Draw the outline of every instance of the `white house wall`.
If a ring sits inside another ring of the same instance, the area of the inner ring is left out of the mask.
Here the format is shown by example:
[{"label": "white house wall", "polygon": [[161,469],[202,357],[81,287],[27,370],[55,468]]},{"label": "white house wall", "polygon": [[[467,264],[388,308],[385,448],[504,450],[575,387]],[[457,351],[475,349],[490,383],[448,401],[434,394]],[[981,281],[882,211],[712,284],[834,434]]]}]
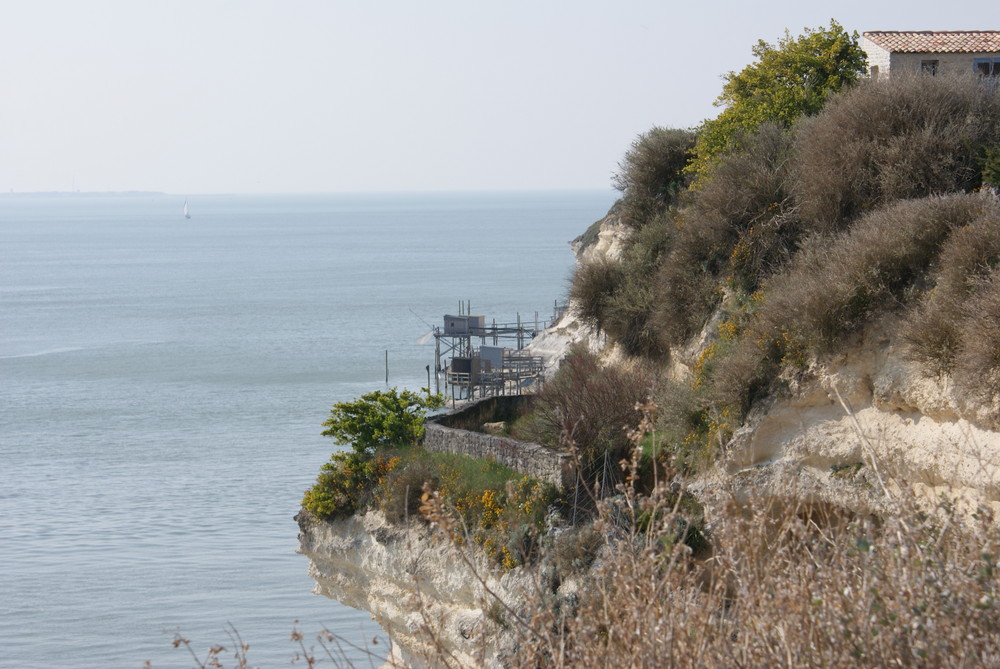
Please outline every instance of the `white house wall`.
[{"label": "white house wall", "polygon": [[862,37],[860,41],[860,45],[867,55],[868,59],[869,73],[874,74],[873,68],[877,66],[879,75],[883,76],[888,74],[890,69],[890,53],[881,47],[876,45],[866,38]]},{"label": "white house wall", "polygon": [[1000,56],[998,53],[895,53],[891,55],[889,67],[884,68],[880,67],[880,72],[886,73],[891,70],[893,72],[920,71],[922,61],[933,60],[938,60],[937,73],[969,73],[973,72],[974,59]]}]

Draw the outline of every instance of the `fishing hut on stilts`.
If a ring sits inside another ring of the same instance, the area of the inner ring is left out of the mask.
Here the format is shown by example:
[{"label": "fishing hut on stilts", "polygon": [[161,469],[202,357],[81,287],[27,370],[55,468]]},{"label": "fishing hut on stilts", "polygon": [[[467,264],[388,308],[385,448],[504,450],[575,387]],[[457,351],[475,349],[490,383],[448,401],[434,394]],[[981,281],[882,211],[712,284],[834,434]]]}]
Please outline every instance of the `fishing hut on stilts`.
[{"label": "fishing hut on stilts", "polygon": [[[518,313],[516,322],[508,323],[486,322],[485,315],[471,315],[471,304],[460,302],[458,315],[444,315],[443,327],[434,327],[435,349],[435,389],[440,395],[442,378],[446,395],[450,393],[453,400],[477,399],[502,395],[519,395],[529,391],[543,379],[544,363],[542,356],[535,356],[524,350],[525,346],[549,324],[539,321],[537,311],[533,322],[524,322]],[[558,306],[553,316],[553,323],[559,312]]]}]

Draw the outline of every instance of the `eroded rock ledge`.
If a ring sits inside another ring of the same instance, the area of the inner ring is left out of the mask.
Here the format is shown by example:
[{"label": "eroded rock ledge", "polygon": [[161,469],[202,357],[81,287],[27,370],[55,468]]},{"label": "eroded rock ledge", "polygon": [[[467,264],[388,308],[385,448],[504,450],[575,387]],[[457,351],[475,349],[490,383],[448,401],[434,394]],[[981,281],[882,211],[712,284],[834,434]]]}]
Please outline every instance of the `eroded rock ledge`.
[{"label": "eroded rock ledge", "polygon": [[309,573],[316,583],[314,592],[355,608],[367,610],[394,642],[394,652],[408,667],[438,666],[434,659],[445,654],[452,666],[498,666],[510,642],[499,623],[497,596],[514,609],[532,590],[532,574],[522,568],[503,573],[489,565],[478,549],[464,550],[465,560],[457,547],[423,522],[412,520],[402,525],[391,524],[378,510],[338,520],[321,521],[303,509],[296,517],[300,529],[298,552],[309,558]]}]

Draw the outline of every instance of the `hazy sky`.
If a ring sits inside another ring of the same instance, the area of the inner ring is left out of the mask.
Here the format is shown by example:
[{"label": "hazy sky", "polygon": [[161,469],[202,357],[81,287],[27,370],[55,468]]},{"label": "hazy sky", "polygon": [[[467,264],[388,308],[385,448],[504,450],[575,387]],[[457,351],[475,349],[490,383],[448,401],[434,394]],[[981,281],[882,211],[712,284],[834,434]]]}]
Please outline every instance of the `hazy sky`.
[{"label": "hazy sky", "polygon": [[848,30],[939,29],[997,29],[990,2],[909,0],[810,2],[806,0],[714,1],[501,0],[489,3],[472,0],[88,1],[4,0],[0,36],[0,190],[157,190],[180,194],[215,193],[609,188],[610,176],[634,137],[652,126],[689,127],[719,112],[713,105],[725,72],[746,66],[757,38],[775,42],[787,26],[794,34],[837,18]]}]

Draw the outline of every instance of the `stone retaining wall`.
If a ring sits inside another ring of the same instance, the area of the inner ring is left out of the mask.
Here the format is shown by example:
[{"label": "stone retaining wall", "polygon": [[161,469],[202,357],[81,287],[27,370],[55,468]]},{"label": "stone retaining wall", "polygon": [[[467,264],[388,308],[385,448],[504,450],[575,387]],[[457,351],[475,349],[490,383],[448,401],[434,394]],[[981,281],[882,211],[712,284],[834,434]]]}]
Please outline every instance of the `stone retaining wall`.
[{"label": "stone retaining wall", "polygon": [[[460,411],[432,418],[427,421],[423,447],[430,451],[462,454],[483,459],[492,459],[520,473],[548,481],[559,487],[568,488],[575,484],[577,475],[570,455],[556,452],[538,444],[464,429],[448,427],[442,423],[468,423],[469,417],[473,415],[485,422],[489,422],[490,413],[477,403]],[[484,403],[492,403],[502,412],[507,407],[497,405],[497,400],[502,405],[503,398],[490,398]]]}]

